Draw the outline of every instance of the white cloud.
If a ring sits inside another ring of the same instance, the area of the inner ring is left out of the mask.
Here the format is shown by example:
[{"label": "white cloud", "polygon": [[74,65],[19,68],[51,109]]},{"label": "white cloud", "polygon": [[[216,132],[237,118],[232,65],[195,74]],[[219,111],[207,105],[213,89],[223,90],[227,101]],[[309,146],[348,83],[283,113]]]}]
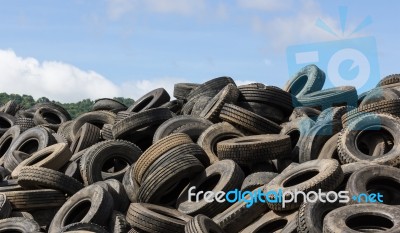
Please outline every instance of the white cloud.
[{"label": "white cloud", "polygon": [[129,82],[118,85],[99,74],[93,71],[84,71],[72,65],[60,62],[52,61],[39,62],[36,58],[26,58],[18,57],[13,50],[0,50],[0,91],[10,93],[31,95],[36,99],[43,96],[52,100],[56,100],[62,102],[75,102],[87,98],[95,99],[105,97],[113,97],[122,96],[136,99],[148,92],[159,87],[164,87],[172,96],[173,90],[173,85],[178,82],[187,82],[187,80],[180,78],[165,77],[149,80],[139,80],[135,82]]},{"label": "white cloud", "polygon": [[252,83],[256,83],[256,81],[248,80],[234,80],[237,86],[239,86]]},{"label": "white cloud", "polygon": [[286,9],[290,7],[291,5],[291,1],[289,0],[242,0],[238,0],[237,3],[239,7],[251,9],[266,11],[273,11]]},{"label": "white cloud", "polygon": [[265,21],[259,17],[254,17],[252,21],[252,26],[254,30],[267,34],[271,46],[277,50],[284,50],[289,46],[301,43],[308,43],[327,40],[337,39],[338,38],[322,30],[315,25],[317,19],[320,18],[324,20],[335,31],[339,31],[338,22],[330,17],[323,14],[317,2],[310,0],[306,0],[299,3],[299,8],[296,14],[284,17],[276,17],[271,20]]}]

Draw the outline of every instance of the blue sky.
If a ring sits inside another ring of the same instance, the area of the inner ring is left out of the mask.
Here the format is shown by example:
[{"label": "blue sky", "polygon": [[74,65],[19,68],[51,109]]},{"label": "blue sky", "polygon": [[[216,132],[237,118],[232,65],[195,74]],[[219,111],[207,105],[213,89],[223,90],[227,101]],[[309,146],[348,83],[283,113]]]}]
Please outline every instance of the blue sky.
[{"label": "blue sky", "polygon": [[[378,67],[371,67],[381,73],[364,85],[364,89],[374,86],[378,79],[386,75],[398,72],[397,52],[399,48],[400,35],[396,18],[400,4],[398,1],[350,1],[325,1],[303,0],[297,1],[247,0],[217,1],[205,0],[113,0],[90,1],[82,0],[60,1],[4,1],[0,10],[0,92],[32,94],[35,98],[44,96],[65,102],[76,101],[83,98],[93,98],[119,96],[137,98],[153,88],[164,87],[170,92],[175,82],[203,82],[211,78],[224,75],[233,77],[240,84],[250,82],[260,82],[281,87],[290,78],[286,50],[290,46],[358,38],[367,36],[375,38]],[[342,34],[338,9],[341,5],[347,7],[346,33],[352,31],[367,17],[371,17],[372,23],[353,35]],[[315,25],[318,18],[322,19],[338,36],[333,36]],[[320,46],[322,53],[326,49]]]}]

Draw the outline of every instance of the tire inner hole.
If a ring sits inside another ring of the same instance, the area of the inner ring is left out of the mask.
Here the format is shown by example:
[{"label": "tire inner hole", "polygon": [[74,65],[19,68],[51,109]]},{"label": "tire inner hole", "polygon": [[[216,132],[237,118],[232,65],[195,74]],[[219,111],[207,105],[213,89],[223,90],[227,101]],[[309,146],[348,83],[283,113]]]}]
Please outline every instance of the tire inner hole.
[{"label": "tire inner hole", "polygon": [[372,214],[373,213],[367,213],[365,214],[360,215],[352,217],[351,217],[346,221],[346,225],[350,228],[357,231],[362,232],[378,232],[385,231],[392,228],[394,224],[391,220],[385,217]]},{"label": "tire inner hole", "polygon": [[219,174],[214,174],[212,175],[197,187],[196,188],[194,191],[196,194],[196,198],[198,192],[202,191],[204,192],[198,195],[200,201],[201,200],[204,198],[204,193],[208,191],[212,191],[216,186],[220,180],[221,179],[221,175]]},{"label": "tire inner hole", "polygon": [[357,138],[356,141],[356,145],[358,150],[364,154],[367,155],[371,156],[375,154],[375,150],[379,149],[378,146],[382,146],[378,143],[383,140],[385,144],[385,150],[378,155],[382,155],[388,152],[393,148],[394,144],[394,138],[391,133],[390,133],[385,129],[381,127],[377,128],[376,126],[373,126],[369,129],[363,130]]},{"label": "tire inner hole", "polygon": [[318,170],[306,170],[308,171],[304,171],[298,174],[296,174],[285,181],[284,180],[283,187],[289,187],[294,186],[309,180],[320,173],[319,172]]},{"label": "tire inner hole", "polygon": [[377,194],[378,193],[382,195],[383,202],[384,204],[393,205],[400,205],[400,183],[399,183],[392,179],[388,177],[379,177],[381,178],[376,178],[369,181],[366,186],[367,191],[369,194],[373,193]]},{"label": "tire inner hole", "polygon": [[255,233],[272,233],[277,232],[282,229],[287,225],[288,221],[285,219],[280,219],[273,221],[262,226],[263,227],[255,231]]}]

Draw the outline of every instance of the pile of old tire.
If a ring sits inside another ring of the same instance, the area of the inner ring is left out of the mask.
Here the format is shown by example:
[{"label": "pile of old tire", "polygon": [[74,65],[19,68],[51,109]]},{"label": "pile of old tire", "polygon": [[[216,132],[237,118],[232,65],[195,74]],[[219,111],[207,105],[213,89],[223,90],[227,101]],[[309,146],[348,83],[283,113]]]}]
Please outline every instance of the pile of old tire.
[{"label": "pile of old tire", "polygon": [[[325,73],[314,65],[308,65],[298,72],[283,89],[258,83],[237,86],[231,77],[218,77],[202,84],[179,83],[174,86],[174,101],[163,88],[153,90],[128,107],[112,99],[98,99],[91,111],[72,119],[64,108],[51,102],[38,104],[29,109],[23,109],[15,101],[10,101],[0,108],[0,232],[92,232],[131,233],[135,232],[176,233],[294,232],[399,232],[400,218],[400,112],[400,76],[392,75],[382,80],[377,87],[358,96],[355,88],[346,86],[322,90],[325,80]],[[382,193],[383,203],[359,203],[351,197],[346,204],[335,200],[328,203],[320,200],[308,202],[300,198],[284,205],[280,202],[262,202],[251,199],[251,194],[280,189],[284,191],[323,192],[327,198],[335,199],[335,192],[347,191],[350,197],[365,193]],[[227,192],[239,189],[247,201],[242,200],[235,203],[212,200],[212,193]]]}]

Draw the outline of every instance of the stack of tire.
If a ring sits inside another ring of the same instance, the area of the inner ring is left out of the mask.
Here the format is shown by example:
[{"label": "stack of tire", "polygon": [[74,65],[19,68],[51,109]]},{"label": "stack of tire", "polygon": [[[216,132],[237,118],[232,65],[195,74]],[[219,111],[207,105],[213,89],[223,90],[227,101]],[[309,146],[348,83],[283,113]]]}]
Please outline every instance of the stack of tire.
[{"label": "stack of tire", "polygon": [[[179,83],[174,86],[174,101],[163,88],[155,89],[128,106],[111,99],[98,99],[91,111],[72,119],[65,109],[53,103],[41,103],[24,110],[12,100],[0,108],[0,232],[97,232],[128,233],[139,232],[174,233],[299,232],[399,232],[400,227],[400,118],[400,76],[392,75],[382,80],[377,87],[358,96],[355,88],[346,86],[322,90],[326,74],[314,65],[308,65],[298,72],[283,89],[258,83],[237,86],[231,77],[219,77],[201,84]],[[318,200],[307,202],[304,198],[288,202],[263,202],[251,199],[253,194],[279,189],[285,192],[323,193],[330,202]],[[219,192],[228,192],[233,190],[240,192],[245,200],[235,202],[210,200]],[[350,197],[379,193],[383,196],[382,202],[359,201]],[[339,202],[334,194],[346,190],[350,198],[347,203]]]}]

